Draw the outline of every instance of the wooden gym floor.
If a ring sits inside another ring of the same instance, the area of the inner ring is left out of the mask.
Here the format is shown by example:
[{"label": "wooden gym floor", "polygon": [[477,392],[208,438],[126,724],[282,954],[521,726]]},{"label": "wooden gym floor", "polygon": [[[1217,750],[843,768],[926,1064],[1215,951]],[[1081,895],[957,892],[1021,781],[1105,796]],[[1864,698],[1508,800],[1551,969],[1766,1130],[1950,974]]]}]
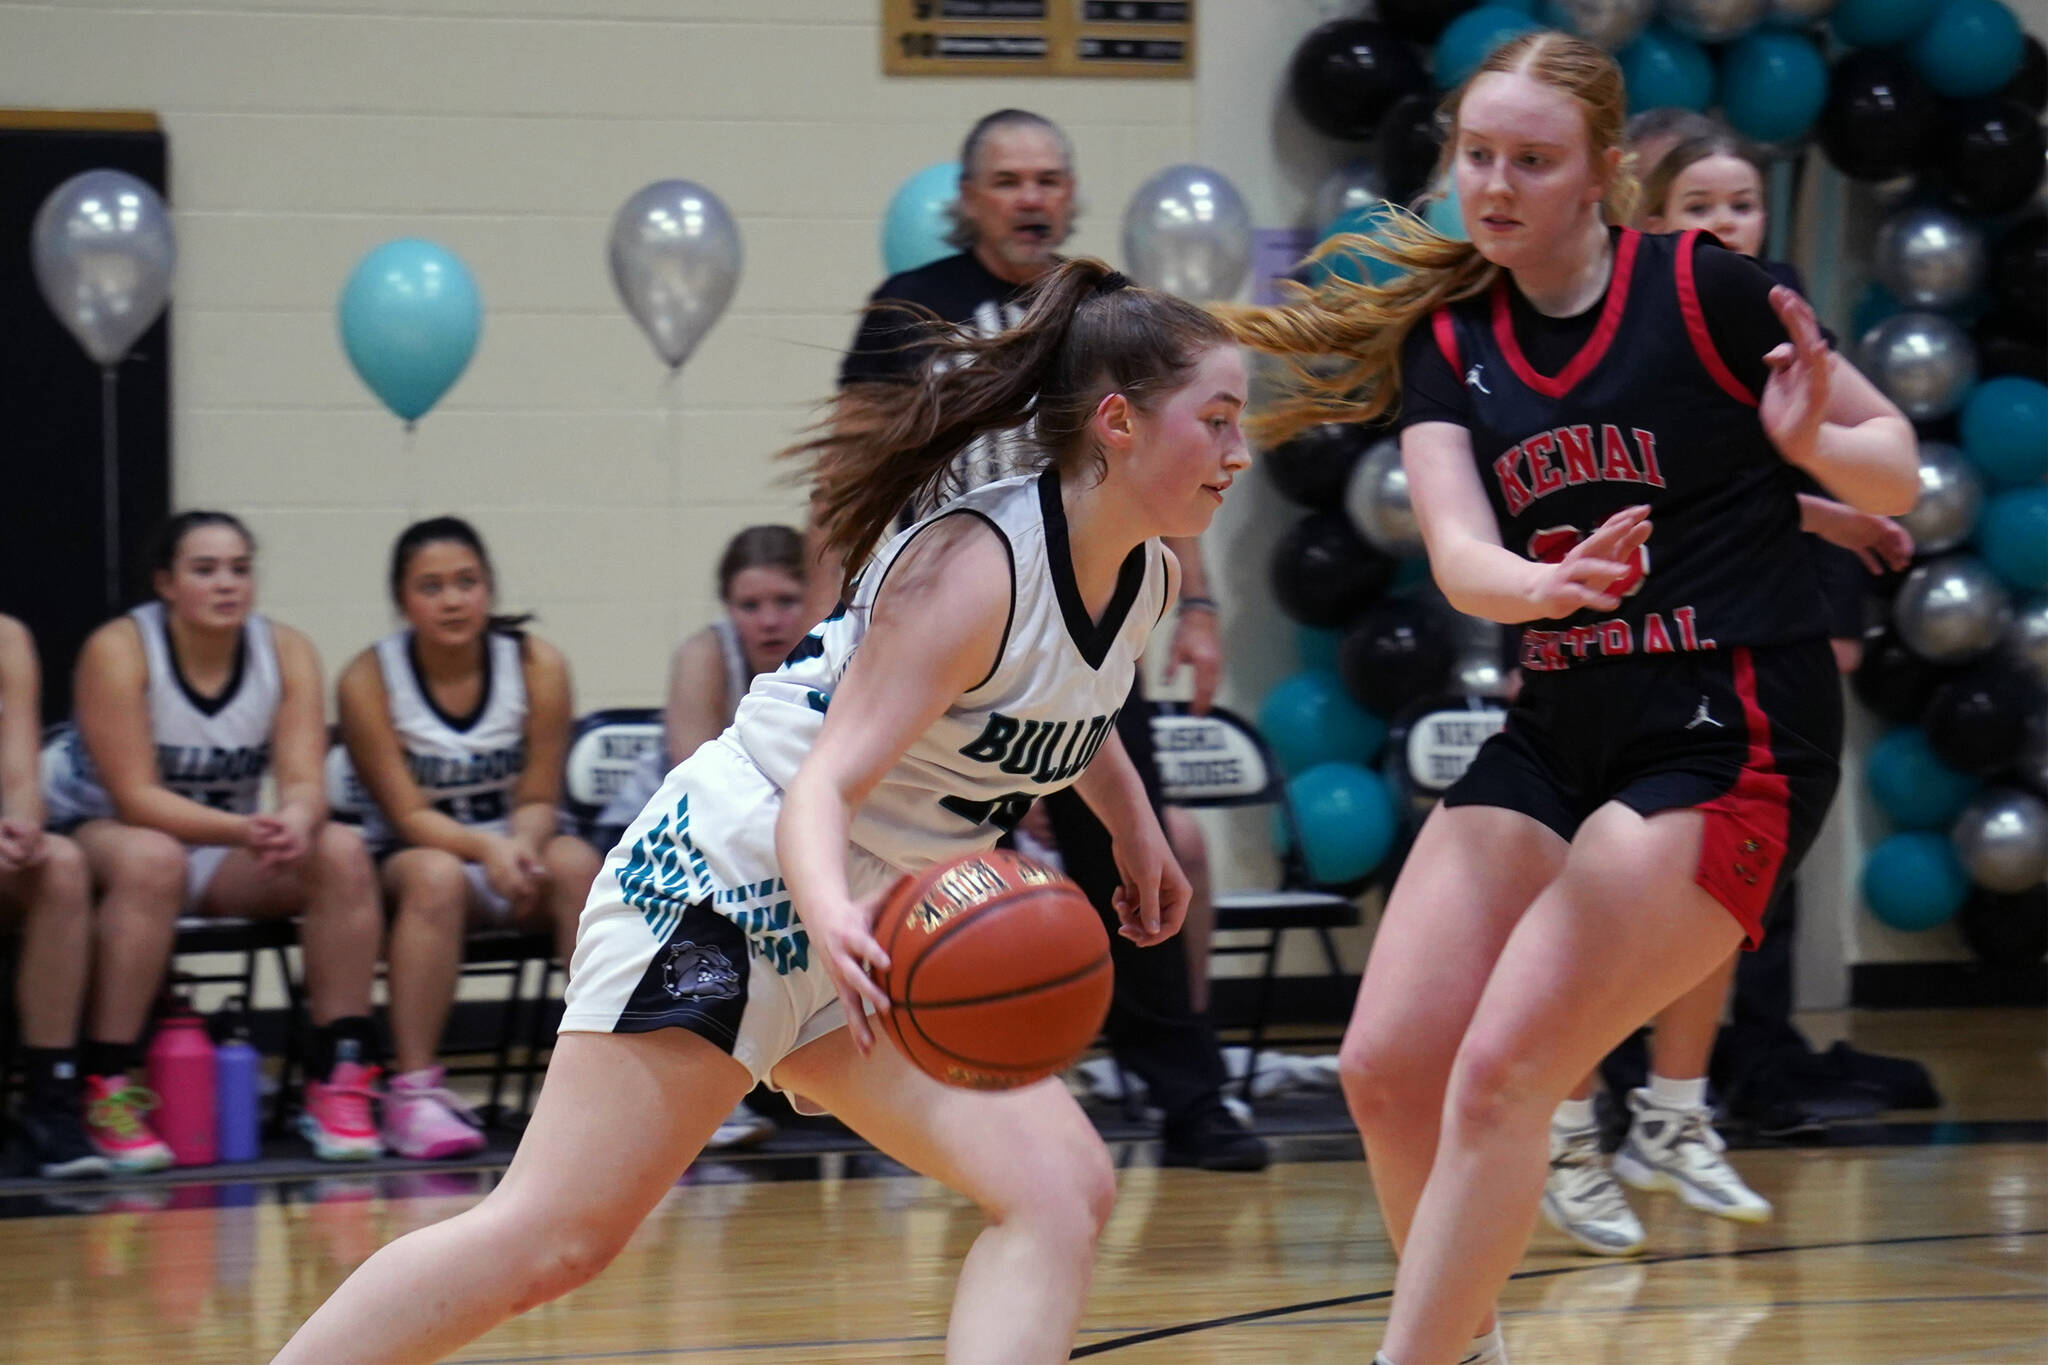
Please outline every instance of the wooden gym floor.
[{"label": "wooden gym floor", "polygon": [[[1942,1110],[1843,1129],[1829,1144],[1741,1151],[1737,1164],[1778,1208],[1773,1223],[1752,1228],[1703,1219],[1664,1197],[1633,1196],[1649,1230],[1649,1252],[1631,1263],[1580,1257],[1545,1228],[1502,1304],[1515,1365],[1615,1364],[2038,1365],[2048,1358],[2048,1027],[2041,1010],[1898,1012],[1804,1020],[1818,1044],[1847,1035],[1864,1047],[1925,1060],[1948,1101]],[[964,1201],[869,1154],[704,1161],[671,1193],[614,1267],[594,1285],[501,1328],[453,1358],[476,1365],[594,1362],[938,1361],[952,1271],[979,1223]],[[2,1202],[0,1225],[0,1362],[239,1362],[263,1360],[351,1268],[384,1241],[469,1206],[495,1173],[415,1168],[395,1174],[233,1184],[184,1182],[77,1187]],[[1147,1144],[1120,1144],[1121,1186],[1076,1355],[1138,1365],[1369,1360],[1384,1320],[1393,1267],[1354,1138],[1338,1133],[1280,1139],[1276,1165],[1260,1175],[1220,1175],[1154,1168]]]}]

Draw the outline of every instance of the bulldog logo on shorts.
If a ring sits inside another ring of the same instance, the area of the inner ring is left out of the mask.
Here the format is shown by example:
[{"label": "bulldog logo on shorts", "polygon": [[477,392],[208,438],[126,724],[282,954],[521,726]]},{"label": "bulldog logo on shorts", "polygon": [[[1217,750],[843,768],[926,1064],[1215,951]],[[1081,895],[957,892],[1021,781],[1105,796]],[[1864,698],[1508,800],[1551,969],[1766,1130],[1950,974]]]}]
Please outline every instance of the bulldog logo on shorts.
[{"label": "bulldog logo on shorts", "polygon": [[721,948],[684,941],[670,945],[661,966],[661,984],[670,997],[715,1000],[728,1000],[738,998],[742,984],[740,975]]}]

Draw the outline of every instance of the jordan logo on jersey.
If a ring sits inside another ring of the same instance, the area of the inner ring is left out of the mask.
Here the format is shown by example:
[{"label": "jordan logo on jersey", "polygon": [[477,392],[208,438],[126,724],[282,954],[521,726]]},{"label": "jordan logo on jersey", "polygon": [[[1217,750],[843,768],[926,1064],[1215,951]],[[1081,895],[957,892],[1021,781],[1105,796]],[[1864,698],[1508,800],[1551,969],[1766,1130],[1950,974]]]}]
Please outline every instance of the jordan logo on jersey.
[{"label": "jordan logo on jersey", "polygon": [[1660,488],[1666,486],[1659,464],[1654,433],[1635,427],[1626,434],[1614,424],[1602,424],[1597,444],[1590,424],[1578,424],[1536,433],[1505,451],[1493,461],[1492,468],[1509,515],[1519,515],[1542,498],[1568,487],[1599,482],[1632,482]]},{"label": "jordan logo on jersey", "polygon": [[999,771],[1041,786],[1069,781],[1083,770],[1108,737],[1118,713],[1071,721],[1021,720],[997,711],[991,712],[980,736],[958,751],[965,758],[996,765]]}]

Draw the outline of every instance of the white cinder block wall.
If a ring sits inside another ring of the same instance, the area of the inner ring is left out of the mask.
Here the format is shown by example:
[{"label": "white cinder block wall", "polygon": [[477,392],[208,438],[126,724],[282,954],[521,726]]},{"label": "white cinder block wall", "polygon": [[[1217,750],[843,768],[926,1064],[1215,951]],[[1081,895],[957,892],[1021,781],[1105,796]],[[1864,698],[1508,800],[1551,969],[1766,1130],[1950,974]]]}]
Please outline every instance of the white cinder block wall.
[{"label": "white cinder block wall", "polygon": [[[568,652],[581,707],[656,702],[671,644],[716,611],[712,568],[726,538],[747,523],[796,519],[802,501],[769,463],[830,388],[859,304],[882,276],[875,229],[890,194],[912,170],[952,157],[973,118],[1005,103],[1039,109],[1063,123],[1075,141],[1087,201],[1074,249],[1112,255],[1119,209],[1146,174],[1189,155],[1194,94],[1188,81],[885,80],[879,72],[879,7],[871,0],[65,0],[0,6],[0,102],[19,106],[152,109],[167,129],[178,235],[172,486],[177,503],[234,508],[259,534],[262,607],[311,633],[330,672],[391,622],[382,576],[391,539],[412,516],[453,510],[474,519],[494,550],[505,607],[539,612],[536,628]],[[483,335],[472,367],[408,442],[345,365],[332,313],[344,276],[367,248],[399,235],[429,235],[466,259],[485,299]],[[665,177],[693,178],[717,191],[739,219],[747,259],[734,303],[674,385],[614,296],[604,255],[610,215],[640,185]]]}]

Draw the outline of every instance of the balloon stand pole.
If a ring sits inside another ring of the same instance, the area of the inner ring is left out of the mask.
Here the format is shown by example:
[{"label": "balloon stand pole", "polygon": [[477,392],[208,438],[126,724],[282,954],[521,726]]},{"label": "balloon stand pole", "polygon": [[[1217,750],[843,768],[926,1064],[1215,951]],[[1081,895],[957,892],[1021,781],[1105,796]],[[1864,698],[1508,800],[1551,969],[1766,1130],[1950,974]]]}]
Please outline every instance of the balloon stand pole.
[{"label": "balloon stand pole", "polygon": [[405,421],[402,426],[401,457],[407,488],[407,522],[417,521],[422,517],[423,487],[423,475],[417,455],[417,421]]},{"label": "balloon stand pole", "polygon": [[105,596],[108,609],[117,613],[122,605],[118,416],[118,369],[113,364],[101,367],[103,518]]},{"label": "balloon stand pole", "polygon": [[662,413],[662,437],[660,455],[668,471],[668,505],[671,510],[681,506],[683,482],[682,464],[683,428],[680,388],[681,365],[669,367],[660,383]]}]

